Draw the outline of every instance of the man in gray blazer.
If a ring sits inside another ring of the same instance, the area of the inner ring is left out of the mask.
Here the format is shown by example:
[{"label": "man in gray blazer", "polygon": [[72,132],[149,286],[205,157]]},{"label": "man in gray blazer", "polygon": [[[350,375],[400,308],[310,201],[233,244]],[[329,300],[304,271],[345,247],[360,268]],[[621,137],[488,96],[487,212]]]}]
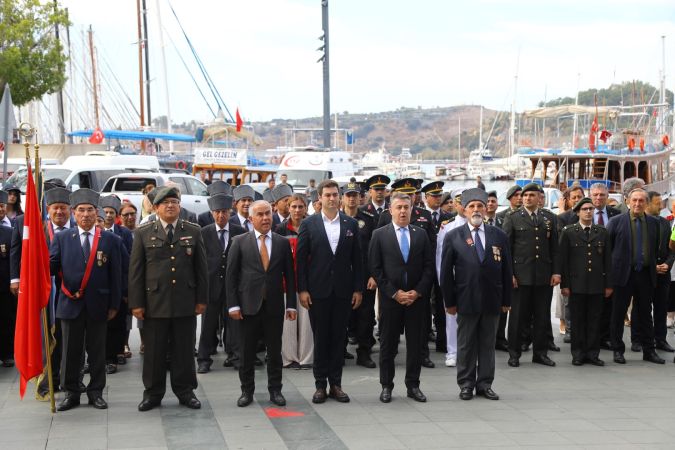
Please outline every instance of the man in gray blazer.
[{"label": "man in gray blazer", "polygon": [[[236,404],[241,407],[247,406],[252,402],[255,385],[254,380],[254,365],[258,340],[263,339],[267,348],[268,362],[267,366],[270,401],[279,406],[287,404],[281,392],[282,386],[282,366],[281,345],[284,316],[289,320],[295,320],[297,315],[295,277],[293,258],[291,248],[287,239],[271,231],[273,221],[271,204],[261,199],[251,204],[249,217],[255,230],[233,238],[228,256],[226,274],[227,305],[230,318],[241,321],[240,331],[241,347],[241,363],[239,371],[242,393]],[[286,295],[286,305],[284,305],[284,291]]]}]

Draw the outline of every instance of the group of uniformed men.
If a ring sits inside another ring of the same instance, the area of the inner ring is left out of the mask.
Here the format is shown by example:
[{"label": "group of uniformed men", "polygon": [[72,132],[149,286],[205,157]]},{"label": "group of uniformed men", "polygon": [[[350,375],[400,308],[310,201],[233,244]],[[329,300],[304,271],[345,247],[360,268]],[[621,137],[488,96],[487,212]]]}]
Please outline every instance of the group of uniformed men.
[{"label": "group of uniformed men", "polygon": [[[269,401],[283,407],[281,347],[283,322],[296,320],[298,308],[308,309],[313,338],[314,403],[350,401],[341,381],[348,341],[357,346],[356,364],[368,368],[378,367],[370,355],[379,335],[380,400],[386,404],[392,400],[395,361],[401,333],[406,336],[406,389],[409,398],[425,403],[426,399],[420,388],[420,367],[435,367],[429,356],[429,340],[435,340],[437,352],[446,352],[446,366],[456,366],[461,399],[470,400],[475,393],[492,400],[500,398],[493,390],[495,349],[509,352],[508,366],[516,367],[532,343],[532,362],[554,367],[547,351],[560,349],[553,343],[550,316],[553,287],[559,285],[570,309],[568,321],[573,365],[605,365],[598,355],[601,347],[612,349],[614,362],[624,364],[623,321],[632,298],[632,338],[648,362],[663,363],[654,348],[673,351],[664,338],[666,306],[659,305],[665,279],[675,259],[669,249],[670,225],[645,212],[653,195],[632,179],[626,183],[624,213],[607,205],[607,186],[592,185],[589,198],[578,194],[571,211],[557,216],[543,207],[544,191],[537,183],[511,187],[506,194],[511,206],[497,214],[497,193],[475,188],[443,193],[443,183],[405,178],[391,183],[387,175],[375,175],[362,184],[352,181],[340,187],[334,180],[323,180],[307,199],[282,182],[260,195],[247,185],[234,187],[216,180],[209,187],[209,212],[187,221],[178,187],[162,186],[147,194],[155,212],[132,233],[117,222],[123,202],[83,188],[71,193],[57,179],[45,183],[47,214],[45,226],[55,287],[56,346],[52,355],[55,383],[65,393],[59,411],[79,406],[83,391],[94,408],[108,408],[102,394],[106,381],[106,367],[125,351],[128,313],[142,323],[144,395],[138,409],[144,412],[160,405],[166,390],[166,369],[170,369],[171,387],[181,404],[194,409],[202,407],[195,395],[198,373],[209,373],[220,339],[226,353],[225,365],[238,368],[242,392],[237,404],[245,407],[253,401],[255,365],[263,365],[255,354],[266,349]],[[8,291],[0,290],[3,302],[17,291],[24,219],[19,215],[12,229],[0,225],[0,274]],[[288,221],[292,201],[301,200],[310,213],[300,224],[294,243],[272,231]],[[197,315],[203,315],[195,367]],[[91,375],[88,386],[82,384],[84,369]],[[12,361],[6,348],[0,359]],[[44,395],[47,383],[42,382],[38,390]],[[0,206],[7,198],[0,190]]]}]

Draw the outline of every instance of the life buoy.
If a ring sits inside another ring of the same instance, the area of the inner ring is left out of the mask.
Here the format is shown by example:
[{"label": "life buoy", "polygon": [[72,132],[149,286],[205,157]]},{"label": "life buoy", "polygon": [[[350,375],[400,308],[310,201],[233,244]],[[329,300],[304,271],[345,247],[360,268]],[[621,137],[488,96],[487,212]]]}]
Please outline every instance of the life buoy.
[{"label": "life buoy", "polygon": [[175,168],[181,170],[185,170],[187,169],[187,165],[184,161],[180,160],[182,161],[177,161],[175,165]]},{"label": "life buoy", "polygon": [[663,145],[667,147],[669,145],[670,141],[669,137],[668,135],[664,135],[662,139],[662,141]]},{"label": "life buoy", "polygon": [[628,141],[628,149],[631,151],[633,151],[635,147],[636,141],[635,143],[635,139],[631,137]]}]

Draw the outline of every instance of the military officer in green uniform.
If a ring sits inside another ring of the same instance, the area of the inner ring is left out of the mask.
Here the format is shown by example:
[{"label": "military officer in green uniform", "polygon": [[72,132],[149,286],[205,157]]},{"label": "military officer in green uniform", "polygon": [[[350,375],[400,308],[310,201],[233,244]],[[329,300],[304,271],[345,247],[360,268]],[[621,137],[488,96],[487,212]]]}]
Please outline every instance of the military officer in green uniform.
[{"label": "military officer in green uniform", "polygon": [[600,347],[600,319],[605,298],[610,297],[613,291],[610,278],[611,268],[611,252],[609,235],[605,227],[593,224],[594,207],[590,198],[586,197],[581,199],[572,209],[580,217],[577,223],[565,226],[561,233],[559,244],[559,255],[561,274],[561,289],[562,295],[569,297],[571,315],[574,326],[571,342],[572,364],[578,366],[587,362],[601,367],[605,363],[598,358]]},{"label": "military officer in green uniform", "polygon": [[147,411],[160,405],[166,390],[166,360],[167,350],[171,357],[170,373],[172,389],[181,404],[193,409],[201,408],[201,404],[194,394],[197,384],[193,353],[195,348],[196,316],[205,312],[208,297],[208,269],[205,249],[199,226],[179,218],[180,204],[180,191],[174,187],[161,187],[153,200],[159,220],[147,224],[136,229],[129,267],[129,307],[136,318],[144,320],[144,339],[145,349],[142,376],[145,389],[142,402],[138,406],[139,411]]},{"label": "military officer in green uniform", "polygon": [[558,241],[555,223],[539,208],[539,196],[543,189],[537,183],[530,183],[522,189],[523,206],[505,217],[503,228],[509,238],[513,263],[514,277],[513,281],[514,295],[509,323],[508,340],[510,357],[508,363],[512,367],[518,367],[521,354],[521,338],[532,320],[533,326],[533,362],[553,367],[555,363],[548,356],[547,328],[551,327],[550,316],[550,308],[553,286],[560,284],[560,271],[558,265]]},{"label": "military officer in green uniform", "polygon": [[506,194],[506,198],[509,202],[509,207],[501,211],[496,214],[497,223],[500,228],[504,221],[506,216],[507,215],[519,209],[522,205],[522,187],[518,185],[514,185],[508,189]]}]

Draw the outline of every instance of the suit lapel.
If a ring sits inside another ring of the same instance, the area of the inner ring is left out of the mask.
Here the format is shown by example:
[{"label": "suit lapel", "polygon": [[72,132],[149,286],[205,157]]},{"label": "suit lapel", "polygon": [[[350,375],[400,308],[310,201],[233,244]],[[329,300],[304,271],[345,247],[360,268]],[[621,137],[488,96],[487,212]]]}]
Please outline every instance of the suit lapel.
[{"label": "suit lapel", "polygon": [[[330,244],[325,227],[323,221],[323,215],[319,212],[315,221],[315,225],[318,229],[318,234],[324,242],[331,254],[333,253]],[[338,245],[339,247],[339,242]]]},{"label": "suit lapel", "polygon": [[340,229],[340,233],[338,242],[335,253],[336,255],[345,239],[347,228],[347,219],[338,211]]},{"label": "suit lapel", "polygon": [[260,250],[258,247],[256,236],[254,231],[248,232],[249,236],[249,240],[252,247],[252,251],[254,251],[257,256],[256,260],[259,270],[264,273],[265,271],[262,261]]},{"label": "suit lapel", "polygon": [[394,225],[392,221],[391,223],[387,225],[388,229],[387,233],[389,233],[393,243],[395,244],[397,250],[397,254],[398,254],[402,263],[405,264],[406,262],[404,261],[400,246],[399,242],[398,244],[398,239],[396,235],[396,230]]}]

